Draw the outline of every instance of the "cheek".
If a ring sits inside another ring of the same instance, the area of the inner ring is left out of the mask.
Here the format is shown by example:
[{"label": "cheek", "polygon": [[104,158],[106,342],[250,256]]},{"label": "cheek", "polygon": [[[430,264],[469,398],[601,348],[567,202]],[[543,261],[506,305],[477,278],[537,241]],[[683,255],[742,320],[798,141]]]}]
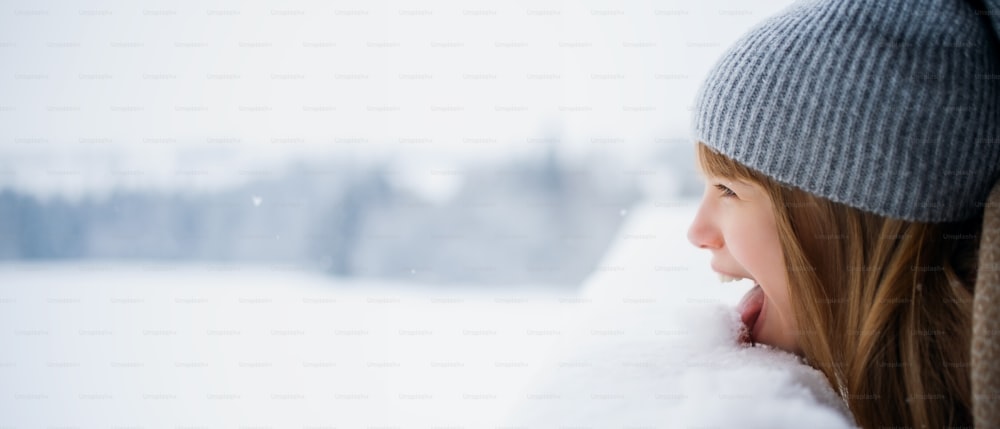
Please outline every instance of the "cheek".
[{"label": "cheek", "polygon": [[740,222],[734,222],[727,232],[726,242],[732,256],[764,286],[784,283],[784,266],[783,257],[776,229],[773,225],[763,224],[759,222],[749,222],[745,220]]},{"label": "cheek", "polygon": [[783,330],[792,330],[795,326],[794,319],[789,299],[785,264],[776,228],[772,221],[754,221],[748,217],[742,221],[733,223],[728,235],[727,244],[732,255],[761,285],[768,299],[770,325],[778,325]]}]

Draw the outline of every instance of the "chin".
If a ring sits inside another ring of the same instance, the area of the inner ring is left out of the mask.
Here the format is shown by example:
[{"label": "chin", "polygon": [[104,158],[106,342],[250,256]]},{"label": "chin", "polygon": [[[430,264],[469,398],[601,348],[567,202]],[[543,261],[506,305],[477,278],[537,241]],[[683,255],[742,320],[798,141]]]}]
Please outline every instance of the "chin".
[{"label": "chin", "polygon": [[755,338],[754,345],[762,344],[793,354],[800,356],[804,356],[801,350],[794,342],[779,338],[773,338],[767,335],[761,335],[760,338]]}]

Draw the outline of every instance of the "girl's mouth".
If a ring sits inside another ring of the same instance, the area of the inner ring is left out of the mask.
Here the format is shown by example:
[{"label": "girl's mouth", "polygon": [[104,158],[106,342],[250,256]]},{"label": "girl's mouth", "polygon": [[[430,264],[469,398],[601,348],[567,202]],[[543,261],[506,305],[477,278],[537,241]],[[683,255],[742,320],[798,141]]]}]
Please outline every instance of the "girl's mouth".
[{"label": "girl's mouth", "polygon": [[756,283],[744,296],[736,307],[741,316],[741,320],[745,328],[743,333],[740,338],[741,342],[755,344],[758,333],[758,328],[765,304],[765,295],[760,285]]}]

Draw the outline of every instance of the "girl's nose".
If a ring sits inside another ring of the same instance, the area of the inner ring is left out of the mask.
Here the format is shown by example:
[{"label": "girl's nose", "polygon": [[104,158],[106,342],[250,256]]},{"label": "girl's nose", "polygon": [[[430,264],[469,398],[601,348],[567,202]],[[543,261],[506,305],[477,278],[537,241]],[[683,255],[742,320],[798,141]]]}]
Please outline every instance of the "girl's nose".
[{"label": "girl's nose", "polygon": [[707,213],[704,203],[699,208],[699,209],[687,232],[687,238],[694,246],[704,249],[717,249],[721,247],[723,243],[722,237],[718,229],[711,220],[711,216]]}]

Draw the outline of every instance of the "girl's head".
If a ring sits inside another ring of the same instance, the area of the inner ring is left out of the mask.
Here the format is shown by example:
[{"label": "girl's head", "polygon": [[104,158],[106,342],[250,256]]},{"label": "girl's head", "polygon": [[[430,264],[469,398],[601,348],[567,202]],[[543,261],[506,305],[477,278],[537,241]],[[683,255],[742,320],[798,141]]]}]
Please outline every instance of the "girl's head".
[{"label": "girl's head", "polygon": [[749,339],[756,343],[769,344],[800,355],[798,327],[788,295],[788,280],[771,193],[782,189],[768,178],[716,153],[702,144],[698,144],[699,169],[705,181],[705,189],[699,210],[688,232],[688,240],[696,246],[712,252],[712,269],[725,276],[752,279],[761,291],[753,290],[751,294],[763,292],[762,304],[757,311],[747,311],[745,317]]},{"label": "girl's head", "polygon": [[972,295],[980,218],[948,223],[921,223],[886,218],[828,200],[779,183],[722,155],[702,143],[697,144],[698,163],[706,184],[699,210],[689,229],[688,238],[695,245],[713,252],[712,269],[734,276],[754,279],[765,295],[765,305],[753,334],[753,341],[798,354],[821,371],[845,397],[859,423],[866,427],[893,422],[967,422],[971,407],[968,370]]},{"label": "girl's head", "polygon": [[799,2],[754,28],[731,47],[709,73],[694,103],[693,129],[706,186],[700,209],[688,233],[692,243],[713,253],[713,269],[729,275],[754,279],[763,293],[763,305],[752,340],[796,353],[821,370],[847,401],[857,421],[865,428],[882,425],[939,427],[970,424],[969,348],[976,252],[984,199],[1000,177],[1000,78],[998,29],[968,2],[949,0],[811,0]]}]

